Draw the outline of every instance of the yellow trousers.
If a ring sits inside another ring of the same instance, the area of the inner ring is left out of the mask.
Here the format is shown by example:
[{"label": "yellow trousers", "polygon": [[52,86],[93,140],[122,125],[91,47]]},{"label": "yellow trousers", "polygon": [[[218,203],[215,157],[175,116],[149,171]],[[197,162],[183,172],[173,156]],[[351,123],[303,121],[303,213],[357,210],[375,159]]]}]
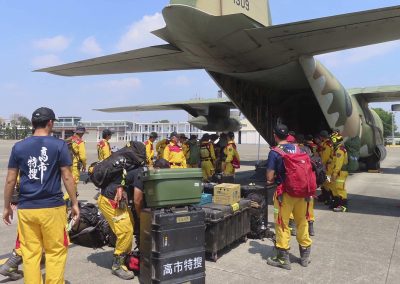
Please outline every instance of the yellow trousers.
[{"label": "yellow trousers", "polygon": [[100,210],[109,224],[112,230],[117,238],[116,245],[114,253],[117,255],[125,254],[131,252],[132,248],[134,224],[133,217],[131,210],[127,206],[125,210],[114,208],[114,201],[107,198],[102,195],[100,195],[98,199],[98,205]]},{"label": "yellow trousers", "polygon": [[224,175],[234,175],[235,173],[235,169],[232,165],[232,163],[228,163],[224,162],[223,164],[223,168],[225,166],[224,172],[223,170]]},{"label": "yellow trousers", "polygon": [[77,193],[78,191],[78,184],[80,180],[80,171],[78,167],[73,165],[71,168],[72,169],[72,173],[75,184],[75,189]]},{"label": "yellow trousers", "polygon": [[[314,208],[314,198],[312,198],[309,204],[309,220],[307,221],[311,221],[313,222],[315,221]],[[292,212],[290,215],[290,219],[293,220],[294,220],[294,216]]]},{"label": "yellow trousers", "polygon": [[206,181],[210,179],[213,175],[215,170],[214,167],[213,162],[212,164],[211,160],[205,160],[201,162],[202,173],[203,175],[203,180]]},{"label": "yellow trousers", "polygon": [[347,199],[347,191],[345,187],[345,183],[348,176],[348,172],[346,171],[341,171],[339,175],[336,179],[336,181],[331,183],[332,184],[331,187],[333,195],[336,196],[340,197],[343,199]]},{"label": "yellow trousers", "polygon": [[68,235],[66,231],[67,219],[65,206],[59,206],[61,207],[37,209],[18,209],[18,231],[20,243],[20,251],[22,255],[23,263],[24,283],[29,284],[37,284],[42,283],[42,276],[40,268],[40,263],[42,256],[42,250],[44,249],[46,256],[46,276],[45,283],[52,284],[64,283],[64,276],[68,245],[69,244]]},{"label": "yellow trousers", "polygon": [[[276,245],[278,248],[287,250],[290,249],[290,241],[291,235],[288,224],[290,216],[292,213],[296,224],[297,233],[296,237],[299,244],[303,247],[307,247],[311,246],[312,242],[309,235],[308,228],[308,222],[306,216],[307,207],[307,203],[304,198],[298,198],[292,197],[285,193],[283,193],[282,202],[280,206],[276,196],[274,196],[274,215],[275,223],[276,241]],[[280,225],[279,222],[278,217],[280,217],[282,222]]]}]

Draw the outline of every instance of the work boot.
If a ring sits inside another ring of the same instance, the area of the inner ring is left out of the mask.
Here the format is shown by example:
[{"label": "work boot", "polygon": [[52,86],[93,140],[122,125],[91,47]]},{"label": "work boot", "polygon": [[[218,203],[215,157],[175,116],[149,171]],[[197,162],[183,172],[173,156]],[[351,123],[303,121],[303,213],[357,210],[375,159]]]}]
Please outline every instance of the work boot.
[{"label": "work boot", "polygon": [[313,225],[314,221],[308,221],[309,229],[309,234],[310,236],[314,236],[315,234],[314,228]]},{"label": "work boot", "polygon": [[338,205],[334,208],[333,209],[334,212],[347,212],[347,199],[339,199],[339,201]]},{"label": "work boot", "polygon": [[289,251],[284,249],[276,248],[277,253],[275,257],[269,257],[267,260],[267,264],[275,267],[279,267],[284,269],[291,270],[291,265],[289,255]]},{"label": "work boot", "polygon": [[23,272],[18,270],[18,266],[22,264],[22,257],[17,254],[13,251],[12,255],[4,264],[0,266],[0,274],[4,276],[8,277],[12,280],[15,281],[20,279],[23,278]]},{"label": "work boot", "polygon": [[300,263],[303,267],[307,267],[310,262],[311,262],[310,257],[311,250],[311,246],[307,247],[306,248],[299,245],[300,255]]},{"label": "work boot", "polygon": [[327,202],[325,201],[329,200],[329,192],[325,189],[322,188],[321,190],[321,194],[317,197],[318,202]]},{"label": "work boot", "polygon": [[125,264],[125,255],[114,255],[112,267],[112,274],[113,274],[124,280],[130,280],[134,278],[134,273],[131,271],[129,271]]},{"label": "work boot", "polygon": [[292,236],[296,236],[296,234],[297,234],[295,221],[293,219],[289,219],[289,229],[290,231]]},{"label": "work boot", "polygon": [[331,203],[330,202],[329,208],[332,209],[333,209],[339,206],[340,198],[336,196],[334,196]]}]

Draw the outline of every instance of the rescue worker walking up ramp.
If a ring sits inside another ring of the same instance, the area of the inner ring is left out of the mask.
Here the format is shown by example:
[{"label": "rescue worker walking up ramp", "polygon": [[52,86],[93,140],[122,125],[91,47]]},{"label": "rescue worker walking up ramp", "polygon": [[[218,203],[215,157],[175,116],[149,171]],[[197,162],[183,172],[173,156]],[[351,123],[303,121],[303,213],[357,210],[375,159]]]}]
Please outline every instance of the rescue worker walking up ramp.
[{"label": "rescue worker walking up ramp", "polygon": [[216,158],[213,144],[209,141],[210,139],[210,135],[206,133],[201,139],[200,152],[201,161],[201,165],[203,176],[203,181],[209,181],[213,175],[215,170],[214,165]]},{"label": "rescue worker walking up ramp", "polygon": [[276,256],[268,258],[267,264],[273,266],[291,270],[291,265],[289,257],[290,242],[289,218],[292,212],[294,217],[297,228],[297,233],[296,237],[299,245],[301,259],[300,264],[305,267],[310,263],[311,241],[308,230],[309,207],[309,203],[316,190],[317,185],[310,158],[307,154],[301,151],[298,145],[288,143],[286,140],[288,136],[288,128],[284,125],[277,125],[274,129],[274,138],[278,145],[271,150],[268,157],[267,168],[267,185],[277,184],[277,188],[274,197],[274,209],[276,242],[275,246],[276,252]]}]

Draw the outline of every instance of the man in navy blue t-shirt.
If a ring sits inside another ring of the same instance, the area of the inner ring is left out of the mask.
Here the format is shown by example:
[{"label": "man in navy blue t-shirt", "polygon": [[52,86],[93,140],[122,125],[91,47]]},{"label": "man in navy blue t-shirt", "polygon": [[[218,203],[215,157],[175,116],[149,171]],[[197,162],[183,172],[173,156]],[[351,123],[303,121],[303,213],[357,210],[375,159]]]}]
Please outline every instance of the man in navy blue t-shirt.
[{"label": "man in navy blue t-shirt", "polygon": [[13,213],[10,203],[14,187],[16,183],[18,174],[20,175],[20,191],[18,209],[18,234],[24,267],[25,283],[41,283],[40,260],[44,249],[46,256],[46,283],[64,283],[64,273],[67,254],[68,240],[66,229],[67,215],[61,187],[61,177],[71,199],[72,205],[72,216],[76,221],[79,216],[79,209],[71,169],[72,162],[68,148],[65,142],[50,135],[56,118],[54,113],[51,109],[42,107],[32,113],[32,123],[34,130],[33,136],[17,143],[13,147],[9,161],[7,178],[4,193],[4,208],[3,219],[6,224],[10,226]]},{"label": "man in navy blue t-shirt", "polygon": [[[267,185],[277,184],[277,190],[274,196],[274,212],[275,222],[276,244],[276,256],[266,259],[269,265],[286,269],[291,269],[291,265],[289,257],[290,239],[289,220],[291,213],[293,213],[297,228],[297,239],[299,246],[301,258],[300,262],[302,266],[308,266],[312,242],[309,236],[308,228],[308,224],[306,216],[307,208],[307,201],[303,198],[299,198],[291,196],[285,191],[285,178],[287,174],[282,155],[273,149],[269,152],[266,175]],[[287,139],[289,132],[287,126],[281,124],[274,127],[274,137],[278,147],[287,154],[294,154],[301,149],[297,144],[288,143]]]}]

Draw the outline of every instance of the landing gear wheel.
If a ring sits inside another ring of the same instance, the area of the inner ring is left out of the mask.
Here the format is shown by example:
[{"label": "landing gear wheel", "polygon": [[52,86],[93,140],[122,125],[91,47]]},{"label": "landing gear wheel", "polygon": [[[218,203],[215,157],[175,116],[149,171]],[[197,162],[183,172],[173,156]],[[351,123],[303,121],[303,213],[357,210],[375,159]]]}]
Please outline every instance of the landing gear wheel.
[{"label": "landing gear wheel", "polygon": [[212,253],[211,258],[214,262],[217,262],[218,258],[218,257],[217,253]]},{"label": "landing gear wheel", "polygon": [[247,235],[246,235],[240,238],[240,240],[241,242],[246,243],[248,239]]}]

